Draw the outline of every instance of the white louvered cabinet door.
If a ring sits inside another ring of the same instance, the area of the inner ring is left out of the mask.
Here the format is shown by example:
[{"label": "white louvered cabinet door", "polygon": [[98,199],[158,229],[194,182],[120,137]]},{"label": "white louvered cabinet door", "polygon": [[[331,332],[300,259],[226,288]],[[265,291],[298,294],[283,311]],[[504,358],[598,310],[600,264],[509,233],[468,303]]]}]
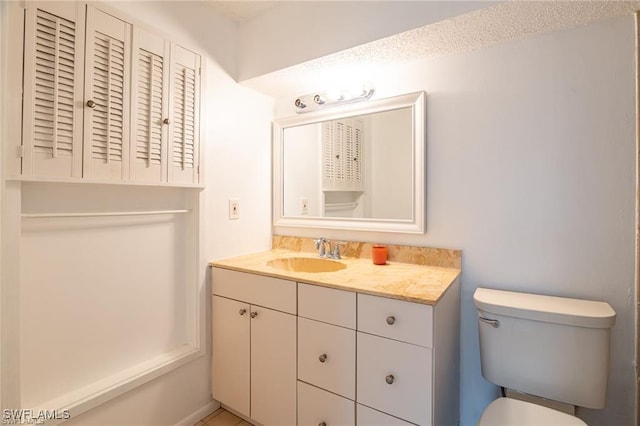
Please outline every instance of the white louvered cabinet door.
[{"label": "white louvered cabinet door", "polygon": [[169,55],[170,43],[161,37],[134,26],[132,44],[133,58],[131,120],[130,179],[135,181],[158,182],[166,182],[168,169],[167,164],[167,155],[169,128]]},{"label": "white louvered cabinet door", "polygon": [[87,5],[87,25],[85,71],[84,155],[83,174],[86,179],[113,180],[128,179],[129,170],[129,134],[131,31],[132,25]]},{"label": "white louvered cabinet door", "polygon": [[22,174],[26,176],[45,177],[82,177],[82,70],[84,50],[84,8],[77,2],[28,2],[26,11],[24,57],[23,149]]},{"label": "white louvered cabinet door", "polygon": [[322,134],[322,151],[323,163],[322,167],[323,191],[363,191],[363,121],[358,119],[341,119],[323,123]]},{"label": "white louvered cabinet door", "polygon": [[200,98],[200,74],[201,56],[182,47],[174,44],[171,53],[170,115],[169,134],[168,182],[173,183],[191,183],[195,184],[199,182],[199,132]]}]

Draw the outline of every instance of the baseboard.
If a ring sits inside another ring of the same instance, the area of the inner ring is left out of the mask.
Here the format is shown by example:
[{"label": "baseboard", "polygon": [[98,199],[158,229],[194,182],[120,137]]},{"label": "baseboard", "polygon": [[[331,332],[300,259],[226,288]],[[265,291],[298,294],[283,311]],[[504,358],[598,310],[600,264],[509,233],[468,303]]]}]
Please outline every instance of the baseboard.
[{"label": "baseboard", "polygon": [[212,413],[220,407],[220,403],[214,400],[212,400],[205,405],[175,424],[175,426],[192,426],[200,420],[205,417]]}]

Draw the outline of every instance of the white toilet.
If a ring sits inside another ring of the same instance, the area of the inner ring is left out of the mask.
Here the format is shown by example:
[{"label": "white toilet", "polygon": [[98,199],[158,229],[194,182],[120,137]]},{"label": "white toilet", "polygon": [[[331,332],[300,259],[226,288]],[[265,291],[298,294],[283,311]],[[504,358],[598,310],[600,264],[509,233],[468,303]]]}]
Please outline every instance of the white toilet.
[{"label": "white toilet", "polygon": [[486,380],[502,387],[532,396],[533,402],[507,397],[498,398],[486,408],[479,421],[480,426],[507,425],[530,426],[553,425],[586,425],[582,420],[570,414],[541,405],[538,401],[549,400],[568,407],[577,406],[592,408],[601,408],[605,406],[609,364],[610,330],[615,322],[615,312],[608,303],[489,289],[479,287],[474,294],[474,302],[478,310],[478,320],[482,374]]}]

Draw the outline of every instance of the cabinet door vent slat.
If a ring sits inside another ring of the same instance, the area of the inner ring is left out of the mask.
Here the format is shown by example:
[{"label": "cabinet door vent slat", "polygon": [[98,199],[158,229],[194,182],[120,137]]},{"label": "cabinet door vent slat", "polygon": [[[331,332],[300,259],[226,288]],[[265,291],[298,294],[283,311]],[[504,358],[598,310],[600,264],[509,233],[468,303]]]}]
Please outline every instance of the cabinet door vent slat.
[{"label": "cabinet door vent slat", "polygon": [[196,89],[196,70],[180,64],[176,64],[176,69],[174,75],[174,79],[175,89],[173,114],[174,116],[172,162],[174,166],[183,169],[187,168],[191,169],[195,167],[195,159],[194,152],[195,138],[194,125],[195,121]]},{"label": "cabinet door vent slat", "polygon": [[124,120],[124,84],[125,78],[124,65],[125,61],[124,54],[124,42],[97,31],[95,34],[93,70],[94,74],[93,85],[93,95],[96,106],[93,110],[92,135],[92,158],[107,162],[114,161],[122,162],[123,158],[122,147],[124,140],[123,126]]},{"label": "cabinet door vent slat", "polygon": [[73,155],[73,142],[74,116],[73,111],[74,87],[76,83],[75,72],[75,23],[47,12],[41,9],[36,10],[35,36],[33,120],[32,127],[34,152],[54,158],[59,155],[68,156]]},{"label": "cabinet door vent slat", "polygon": [[137,115],[136,150],[136,160],[145,163],[147,168],[153,165],[160,165],[162,161],[162,125],[163,84],[164,64],[164,57],[140,48],[138,55],[138,64]]}]

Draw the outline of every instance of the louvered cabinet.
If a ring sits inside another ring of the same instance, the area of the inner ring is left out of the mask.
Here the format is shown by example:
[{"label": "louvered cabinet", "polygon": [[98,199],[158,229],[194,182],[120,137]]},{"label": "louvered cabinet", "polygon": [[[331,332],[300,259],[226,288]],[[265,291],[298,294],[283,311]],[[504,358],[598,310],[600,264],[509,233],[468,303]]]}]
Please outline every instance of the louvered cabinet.
[{"label": "louvered cabinet", "polygon": [[92,7],[87,6],[85,76],[84,153],[84,167],[83,176],[90,179],[105,180],[126,180],[129,176],[129,116],[131,40],[131,25]]},{"label": "louvered cabinet", "polygon": [[82,177],[82,124],[83,110],[82,103],[84,48],[84,7],[74,2],[34,2],[26,9],[25,24],[24,79],[22,170],[22,175],[40,177]]},{"label": "louvered cabinet", "polygon": [[27,4],[25,19],[24,84],[22,162],[22,175],[31,178],[75,178],[93,181],[142,182],[161,184],[198,184],[200,180],[200,121],[201,56],[150,31],[134,25],[119,16],[79,2],[31,2]]},{"label": "louvered cabinet", "polygon": [[322,183],[323,191],[363,191],[363,122],[359,119],[348,118],[324,122],[322,130]]},{"label": "louvered cabinet", "polygon": [[170,182],[179,183],[197,183],[199,179],[199,119],[200,101],[199,97],[200,89],[200,56],[180,46],[173,44],[171,55],[170,124],[168,177]]},{"label": "louvered cabinet", "polygon": [[131,116],[132,124],[130,159],[130,178],[135,181],[166,182],[168,171],[167,163],[168,159],[169,111],[169,81],[170,59],[170,42],[159,36],[139,28],[134,28],[133,37],[133,45],[132,112]]}]

